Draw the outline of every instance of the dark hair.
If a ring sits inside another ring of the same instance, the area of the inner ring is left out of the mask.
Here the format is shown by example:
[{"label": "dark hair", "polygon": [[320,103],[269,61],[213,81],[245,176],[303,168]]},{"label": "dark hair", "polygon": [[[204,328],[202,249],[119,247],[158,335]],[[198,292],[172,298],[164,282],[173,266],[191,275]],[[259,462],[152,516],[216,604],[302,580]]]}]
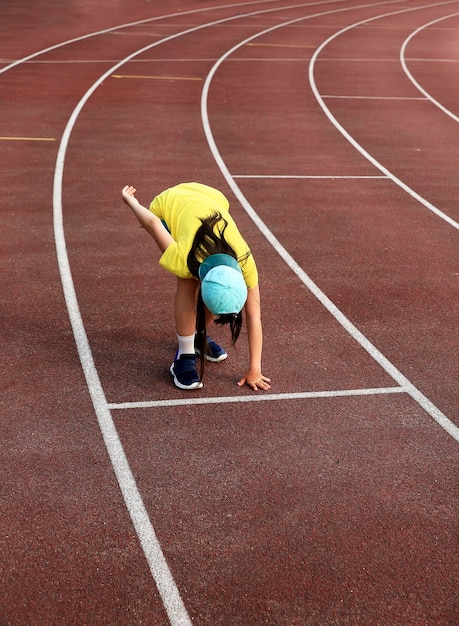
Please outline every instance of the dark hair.
[{"label": "dark hair", "polygon": [[[228,223],[220,213],[216,213],[208,218],[201,219],[201,225],[196,232],[187,260],[188,267],[192,275],[199,280],[199,267],[202,261],[209,256],[220,253],[229,255],[243,263],[251,254],[250,250],[242,258],[238,259],[236,254],[225,238],[225,233]],[[200,353],[201,373],[201,380],[204,374],[205,364],[206,340],[206,325],[205,306],[199,289],[197,300],[197,317],[196,321],[197,347]],[[242,326],[242,312],[235,314],[217,316],[215,323],[220,324],[230,324],[232,344],[234,346],[239,336]]]}]

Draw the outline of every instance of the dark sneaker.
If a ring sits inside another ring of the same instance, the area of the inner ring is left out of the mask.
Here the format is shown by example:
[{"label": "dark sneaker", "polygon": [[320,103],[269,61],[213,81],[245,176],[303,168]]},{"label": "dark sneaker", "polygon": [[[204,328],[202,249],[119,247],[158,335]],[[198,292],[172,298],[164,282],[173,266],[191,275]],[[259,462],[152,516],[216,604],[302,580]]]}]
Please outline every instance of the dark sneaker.
[{"label": "dark sneaker", "polygon": [[196,356],[193,354],[183,354],[177,359],[175,359],[170,368],[170,372],[174,379],[174,383],[178,388],[188,390],[197,389],[203,386],[196,369]]},{"label": "dark sneaker", "polygon": [[[220,362],[226,359],[228,356],[227,352],[215,342],[208,336],[207,337],[206,353],[205,356],[206,360],[213,362]],[[196,352],[199,356],[200,352],[199,349],[196,346]]]}]

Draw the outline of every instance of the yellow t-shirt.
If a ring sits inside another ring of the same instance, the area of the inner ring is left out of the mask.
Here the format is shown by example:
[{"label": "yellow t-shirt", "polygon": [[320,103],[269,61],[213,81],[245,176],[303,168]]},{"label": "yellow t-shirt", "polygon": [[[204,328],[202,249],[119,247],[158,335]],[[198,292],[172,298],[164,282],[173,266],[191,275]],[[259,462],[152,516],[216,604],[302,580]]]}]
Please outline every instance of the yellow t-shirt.
[{"label": "yellow t-shirt", "polygon": [[229,202],[221,192],[204,184],[191,182],[177,185],[164,191],[153,199],[148,209],[165,223],[174,240],[167,248],[160,259],[159,264],[175,275],[182,278],[188,278],[192,277],[187,265],[187,258],[193,242],[196,232],[201,225],[201,219],[212,216],[218,211],[228,223],[225,233],[225,239],[234,251],[238,259],[242,259],[240,265],[248,290],[258,285],[258,275],[256,265],[250,250],[229,213]]}]

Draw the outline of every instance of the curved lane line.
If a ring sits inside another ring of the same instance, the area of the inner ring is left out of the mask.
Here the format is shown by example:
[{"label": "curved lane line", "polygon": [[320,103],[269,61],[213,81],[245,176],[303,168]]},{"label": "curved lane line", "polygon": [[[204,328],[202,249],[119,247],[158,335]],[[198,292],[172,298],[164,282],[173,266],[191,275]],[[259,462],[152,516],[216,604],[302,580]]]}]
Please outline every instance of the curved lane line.
[{"label": "curved lane line", "polygon": [[67,125],[63,135],[57,158],[53,195],[55,242],[59,268],[66,304],[81,363],[102,436],[115,474],[127,508],[154,580],[171,623],[178,626],[191,626],[191,621],[187,613],[162,551],[154,529],[149,518],[111,415],[93,358],[88,339],[81,316],[73,282],[66,246],[62,214],[62,176],[66,150],[70,134],[81,107],[75,110]]},{"label": "curved lane line", "polygon": [[316,60],[325,47],[332,41],[338,37],[354,28],[373,21],[387,17],[422,9],[455,3],[456,0],[450,0],[446,2],[430,4],[419,7],[411,8],[388,13],[357,22],[337,32],[322,43],[316,50],[311,59],[309,67],[309,79],[312,90],[318,102],[325,114],[331,122],[353,147],[384,174],[407,193],[433,213],[458,230],[459,230],[459,223],[436,207],[431,203],[416,192],[400,179],[392,173],[368,152],[349,134],[333,115],[318,90],[315,82],[314,73]]},{"label": "curved lane line", "polygon": [[[249,216],[273,247],[303,283],[343,327],[398,384],[405,389],[408,395],[419,405],[452,437],[459,443],[459,428],[448,418],[393,365],[351,322],[312,280],[298,264],[261,219],[245,197],[232,176],[218,149],[210,126],[207,103],[211,83],[218,69],[231,54],[251,40],[275,30],[299,21],[309,19],[317,16],[311,16],[289,21],[262,31],[241,42],[226,52],[212,67],[206,79],[203,89],[201,100],[201,115],[205,134],[212,154],[225,179],[240,203]],[[414,10],[406,9],[389,14],[392,15]],[[319,51],[325,46],[321,45]],[[334,38],[333,36],[327,42]]]},{"label": "curved lane line", "polygon": [[454,14],[447,15],[432,21],[420,27],[411,34],[404,42],[400,51],[400,62],[405,73],[414,86],[429,100],[436,106],[455,121],[459,123],[459,117],[454,114],[435,99],[417,82],[407,67],[405,55],[407,46],[415,36],[428,27],[455,16],[459,15],[459,13],[452,13]]},{"label": "curved lane line", "polygon": [[152,18],[148,18],[104,29],[73,38],[48,47],[17,60],[0,69],[1,74],[21,64],[31,60],[37,57],[65,46],[74,43],[122,29],[152,22],[204,12],[219,10],[227,8],[242,7],[255,4],[275,2],[279,0],[253,0],[249,2],[233,3],[180,12],[173,13]]}]

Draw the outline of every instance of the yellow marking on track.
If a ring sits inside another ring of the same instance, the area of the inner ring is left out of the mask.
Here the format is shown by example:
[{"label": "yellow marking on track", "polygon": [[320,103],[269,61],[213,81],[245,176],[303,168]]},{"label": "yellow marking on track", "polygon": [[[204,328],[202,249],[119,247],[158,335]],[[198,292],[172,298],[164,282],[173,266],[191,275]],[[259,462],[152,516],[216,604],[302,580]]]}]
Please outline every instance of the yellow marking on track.
[{"label": "yellow marking on track", "polygon": [[0,140],[11,141],[55,141],[55,138],[35,137],[17,137],[11,136],[13,137],[5,136],[0,136]]},{"label": "yellow marking on track", "polygon": [[163,76],[159,76],[152,75],[154,76],[144,75],[120,75],[114,74],[111,78],[122,79],[126,78],[131,79],[142,79],[165,80],[172,80],[195,81],[202,81],[202,77],[193,77]]},{"label": "yellow marking on track", "polygon": [[284,44],[254,43],[248,43],[247,46],[256,47],[271,47],[292,48],[307,48],[311,49],[316,47],[317,46],[305,45],[294,45]]}]

